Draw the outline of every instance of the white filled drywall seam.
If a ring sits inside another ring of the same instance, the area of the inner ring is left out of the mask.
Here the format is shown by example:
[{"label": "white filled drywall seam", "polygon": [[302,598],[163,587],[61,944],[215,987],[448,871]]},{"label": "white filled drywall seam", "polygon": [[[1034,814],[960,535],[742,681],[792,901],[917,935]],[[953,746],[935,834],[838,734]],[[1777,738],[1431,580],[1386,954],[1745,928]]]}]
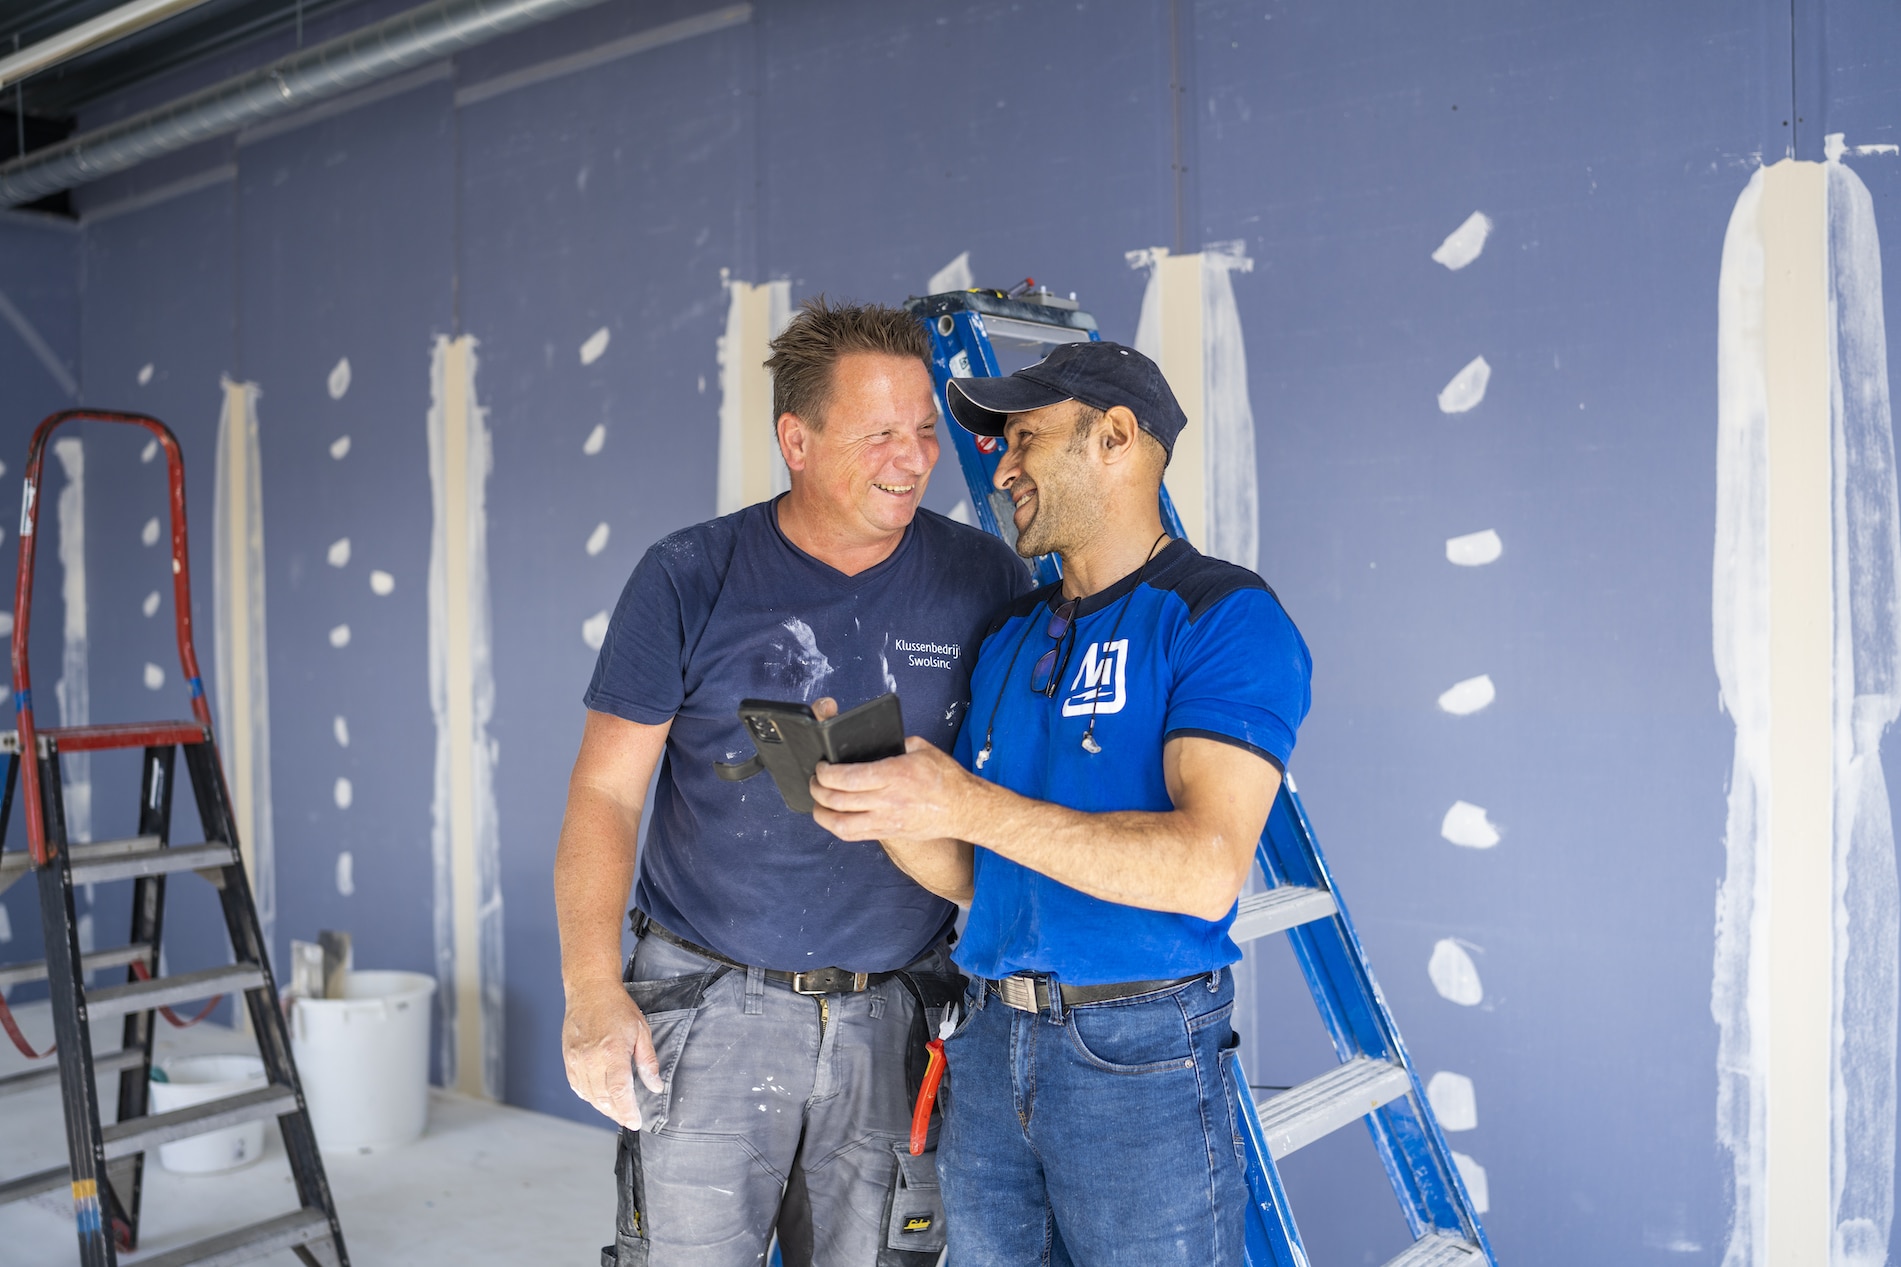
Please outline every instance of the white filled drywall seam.
[{"label": "white filled drywall seam", "polygon": [[214,474],[214,646],[219,747],[227,773],[242,858],[253,889],[265,946],[274,947],[275,897],[274,842],[270,771],[270,734],[261,471],[256,383],[222,380],[223,404],[218,430]]},{"label": "white filled drywall seam", "polygon": [[771,338],[783,329],[790,316],[789,281],[779,280],[756,285],[726,278],[729,303],[725,332],[717,344],[721,394],[716,514],[724,515],[789,489],[789,474],[778,446],[772,409],[772,379],[764,366]]},{"label": "white filled drywall seam", "polygon": [[496,750],[488,732],[494,701],[486,540],[486,484],[493,460],[485,417],[476,400],[474,338],[437,338],[432,357],[432,406],[428,420],[433,519],[429,583],[430,694],[437,730],[433,816],[436,945],[442,1014],[442,1067],[445,1082],[464,1093],[496,1098],[502,1090],[503,988],[502,906],[499,879],[499,836],[493,778]]},{"label": "white filled drywall seam", "polygon": [[[89,721],[89,623],[87,597],[85,478],[85,450],[81,439],[69,436],[54,441],[53,450],[65,480],[57,501],[58,544],[63,612],[61,673],[55,688],[61,727],[84,725]],[[90,775],[90,753],[79,752],[63,755],[65,827],[68,839],[79,843],[92,840],[92,785]]]}]

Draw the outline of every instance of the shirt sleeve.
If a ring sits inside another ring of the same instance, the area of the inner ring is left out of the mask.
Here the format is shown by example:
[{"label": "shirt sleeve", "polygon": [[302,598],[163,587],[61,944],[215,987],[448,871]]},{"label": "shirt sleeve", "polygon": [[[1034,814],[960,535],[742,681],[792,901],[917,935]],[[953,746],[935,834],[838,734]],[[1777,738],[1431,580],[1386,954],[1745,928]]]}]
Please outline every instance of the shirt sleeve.
[{"label": "shirt sleeve", "polygon": [[678,712],[684,697],[684,624],[681,598],[673,579],[651,549],[630,576],[612,615],[584,701],[586,708],[650,726],[670,720]]},{"label": "shirt sleeve", "polygon": [[1311,659],[1302,637],[1273,595],[1265,590],[1247,589],[1223,597],[1186,628],[1179,641],[1174,664],[1174,679],[1165,726],[1165,738],[1180,736],[1205,737],[1247,748],[1284,769],[1295,745],[1296,732],[1310,705]]}]

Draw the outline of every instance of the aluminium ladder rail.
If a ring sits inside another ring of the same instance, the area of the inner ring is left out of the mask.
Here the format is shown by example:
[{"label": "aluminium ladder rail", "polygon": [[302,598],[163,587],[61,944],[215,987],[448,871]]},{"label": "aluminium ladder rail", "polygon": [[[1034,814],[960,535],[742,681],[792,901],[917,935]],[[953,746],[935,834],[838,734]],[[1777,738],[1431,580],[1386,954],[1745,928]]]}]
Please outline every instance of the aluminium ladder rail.
[{"label": "aluminium ladder rail", "polygon": [[[277,1119],[294,1182],[296,1209],[142,1260],[141,1267],[223,1267],[289,1248],[309,1267],[349,1267],[343,1239],[294,1062],[247,877],[194,648],[182,453],[170,429],[144,414],[68,409],[42,421],[31,440],[23,493],[11,658],[17,731],[0,735],[0,751],[9,755],[4,794],[0,794],[0,845],[10,813],[17,776],[21,776],[29,848],[0,853],[0,891],[31,874],[37,881],[46,959],[0,965],[0,1001],[14,984],[45,979],[51,995],[58,1064],[0,1080],[2,1094],[60,1085],[69,1164],[0,1181],[0,1202],[66,1189],[72,1194],[81,1267],[111,1267],[137,1244],[145,1155],[163,1143],[246,1122]],[[47,440],[55,429],[75,419],[134,425],[153,433],[166,456],[169,482],[171,564],[178,653],[193,715],[191,720],[38,728],[33,712],[28,649],[42,464]],[[180,1002],[242,992],[267,1075],[265,1087],[164,1113],[149,1113],[148,1094],[155,1016]],[[138,834],[118,841],[69,842],[60,762],[63,753],[143,748]],[[195,871],[216,888],[235,963],[162,977],[160,952],[166,876]],[[117,880],[134,882],[128,945],[81,954],[73,898],[73,886]],[[175,760],[182,751],[205,840],[194,845],[170,840]],[[91,1022],[123,1017],[121,1049],[94,1056]],[[103,1124],[95,1075],[120,1074],[116,1119]],[[88,973],[124,969],[120,982],[88,986]]]},{"label": "aluminium ladder rail", "polygon": [[[1255,857],[1268,888],[1242,897],[1231,935],[1237,944],[1286,932],[1341,1063],[1320,1076],[1256,1103],[1238,1058],[1234,1065],[1236,1102],[1241,1105],[1250,1198],[1245,1238],[1247,1267],[1308,1267],[1309,1262],[1276,1165],[1290,1153],[1360,1119],[1365,1121],[1415,1240],[1386,1267],[1498,1267],[1488,1239],[1336,887],[1289,773],[1273,806]],[[1000,374],[993,341],[1033,348],[1100,338],[1094,319],[1075,305],[1036,291],[1024,298],[994,290],[966,290],[915,298],[905,305],[927,325],[933,345],[933,375],[942,415],[951,418],[945,393],[951,378]],[[1008,499],[992,482],[1005,441],[974,435],[953,424],[950,429],[979,525],[1014,546],[1016,537]],[[1044,555],[1031,564],[1039,584],[1059,578],[1058,560]],[[1186,536],[1165,487],[1160,510],[1171,536]]]}]

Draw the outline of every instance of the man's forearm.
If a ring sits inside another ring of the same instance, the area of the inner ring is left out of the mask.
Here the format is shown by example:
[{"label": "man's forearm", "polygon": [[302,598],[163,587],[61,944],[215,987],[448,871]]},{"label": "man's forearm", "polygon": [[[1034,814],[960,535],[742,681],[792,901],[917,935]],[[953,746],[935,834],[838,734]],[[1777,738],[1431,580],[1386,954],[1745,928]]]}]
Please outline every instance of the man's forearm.
[{"label": "man's forearm", "polygon": [[895,865],[923,888],[951,902],[967,903],[972,895],[972,852],[969,844],[952,838],[920,841],[882,841],[883,847]]},{"label": "man's forearm", "polygon": [[621,973],[621,927],[635,869],[639,808],[628,811],[611,796],[591,789],[572,787],[556,853],[554,883],[564,988],[571,992],[577,984],[619,980]]}]

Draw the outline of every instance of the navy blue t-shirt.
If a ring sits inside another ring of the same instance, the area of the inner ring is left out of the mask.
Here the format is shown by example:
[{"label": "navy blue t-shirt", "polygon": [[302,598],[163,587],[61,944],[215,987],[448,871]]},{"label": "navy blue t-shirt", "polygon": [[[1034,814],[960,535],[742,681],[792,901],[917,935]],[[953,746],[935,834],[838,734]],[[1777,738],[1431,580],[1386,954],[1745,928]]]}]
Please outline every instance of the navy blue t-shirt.
[{"label": "navy blue t-shirt", "polygon": [[[1246,748],[1284,770],[1309,703],[1311,659],[1300,634],[1266,583],[1249,570],[1204,555],[1176,540],[1154,557],[1137,586],[1135,574],[1079,603],[1058,691],[1051,699],[1029,688],[1037,659],[1053,645],[1045,631],[1061,594],[1049,586],[1007,607],[983,641],[972,681],[972,712],[954,754],[980,776],[1025,796],[1087,812],[1172,810],[1164,776],[1163,747],[1172,736],[1198,736]],[[1216,921],[1129,906],[1093,897],[979,847],[974,852],[974,900],[954,958],[967,973],[995,979],[1018,972],[1049,973],[1074,986],[1174,978],[1209,972],[1241,957],[1229,934],[1235,911]],[[1081,741],[1093,717],[1096,752],[1085,751]],[[988,732],[992,751],[977,766]]]},{"label": "navy blue t-shirt", "polygon": [[910,962],[949,926],[955,910],[899,872],[876,842],[844,843],[787,807],[767,774],[737,784],[718,779],[713,762],[744,760],[754,751],[736,715],[744,697],[806,702],[831,695],[844,710],[895,689],[907,730],[949,751],[967,711],[970,666],[990,616],[1031,587],[1026,567],[1001,540],[921,509],[889,558],[851,577],[800,550],[780,531],[775,502],[765,502],[672,534],[652,546],[630,578],[615,610],[584,702],[589,709],[650,725],[672,720],[635,892],[635,905],[667,929],[742,963],[786,971],[835,966],[854,971],[888,971]]}]

